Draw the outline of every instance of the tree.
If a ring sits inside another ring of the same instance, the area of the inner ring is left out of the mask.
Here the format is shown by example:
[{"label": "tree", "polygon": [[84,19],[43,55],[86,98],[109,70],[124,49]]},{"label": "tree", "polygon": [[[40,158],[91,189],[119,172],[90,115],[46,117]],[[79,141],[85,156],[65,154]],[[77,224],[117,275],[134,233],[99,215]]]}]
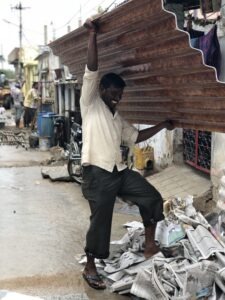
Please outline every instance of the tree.
[{"label": "tree", "polygon": [[15,71],[8,69],[0,69],[0,73],[6,74],[5,75],[6,79],[15,79]]}]

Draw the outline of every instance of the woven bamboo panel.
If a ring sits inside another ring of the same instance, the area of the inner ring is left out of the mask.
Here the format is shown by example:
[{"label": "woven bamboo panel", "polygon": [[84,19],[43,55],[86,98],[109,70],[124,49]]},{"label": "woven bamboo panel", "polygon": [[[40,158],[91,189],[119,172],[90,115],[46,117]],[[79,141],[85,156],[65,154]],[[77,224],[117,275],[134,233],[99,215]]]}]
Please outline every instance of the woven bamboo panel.
[{"label": "woven bamboo panel", "polygon": [[[191,48],[188,34],[176,28],[175,16],[163,9],[161,0],[132,0],[122,5],[101,17],[99,21],[101,31],[98,35],[99,67],[101,74],[112,71],[122,75],[127,84],[119,110],[131,123],[154,124],[166,119],[172,119],[177,127],[225,132],[225,88],[224,83],[218,82],[215,69],[204,64],[202,51]],[[86,61],[88,35],[85,28],[81,27],[49,44],[55,55],[59,56],[63,64],[68,66],[71,73],[75,75],[81,84]]]}]

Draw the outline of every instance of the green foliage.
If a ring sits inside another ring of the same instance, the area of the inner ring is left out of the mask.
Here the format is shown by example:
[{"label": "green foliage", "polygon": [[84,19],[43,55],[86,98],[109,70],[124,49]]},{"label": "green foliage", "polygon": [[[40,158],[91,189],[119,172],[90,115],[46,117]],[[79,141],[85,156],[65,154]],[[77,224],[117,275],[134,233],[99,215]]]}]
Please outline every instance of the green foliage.
[{"label": "green foliage", "polygon": [[0,69],[0,73],[4,73],[7,80],[8,79],[14,79],[15,77],[15,71],[8,69]]}]

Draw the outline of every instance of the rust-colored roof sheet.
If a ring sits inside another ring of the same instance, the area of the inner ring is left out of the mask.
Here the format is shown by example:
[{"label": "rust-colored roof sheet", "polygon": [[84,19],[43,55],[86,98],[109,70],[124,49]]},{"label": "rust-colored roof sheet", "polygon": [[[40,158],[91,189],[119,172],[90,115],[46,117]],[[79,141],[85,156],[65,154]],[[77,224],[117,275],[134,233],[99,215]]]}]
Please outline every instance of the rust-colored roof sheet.
[{"label": "rust-colored roof sheet", "polygon": [[[100,32],[98,36],[99,62],[99,68],[101,73],[113,71],[122,75],[127,84],[119,109],[122,115],[133,123],[148,124],[154,124],[166,119],[172,119],[177,127],[189,128],[213,131],[225,132],[225,87],[223,83],[217,81],[215,69],[204,65],[201,51],[190,47],[188,34],[177,29],[174,15],[163,10],[161,0],[131,0],[99,18]],[[60,57],[63,64],[67,65],[72,73],[76,75],[79,81],[82,82],[86,58],[88,35],[85,28],[81,27],[53,42],[50,45],[54,53]]]}]

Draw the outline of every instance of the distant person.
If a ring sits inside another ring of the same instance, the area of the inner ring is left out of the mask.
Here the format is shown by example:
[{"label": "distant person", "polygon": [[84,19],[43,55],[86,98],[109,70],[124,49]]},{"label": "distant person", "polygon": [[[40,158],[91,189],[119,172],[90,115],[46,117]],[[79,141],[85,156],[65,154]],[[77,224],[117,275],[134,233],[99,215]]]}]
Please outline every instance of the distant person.
[{"label": "distant person", "polygon": [[24,127],[28,128],[31,124],[31,129],[35,129],[34,128],[36,117],[37,110],[39,106],[40,99],[41,99],[38,92],[38,82],[34,82],[31,89],[30,89],[25,98],[24,103]]},{"label": "distant person", "polygon": [[13,99],[13,105],[15,112],[15,119],[16,127],[19,128],[20,126],[20,121],[22,116],[23,110],[23,94],[21,90],[21,86],[18,82],[11,90],[11,95]]},{"label": "distant person", "polygon": [[0,86],[3,87],[4,87],[6,79],[6,77],[4,73],[2,71],[0,74]]}]

